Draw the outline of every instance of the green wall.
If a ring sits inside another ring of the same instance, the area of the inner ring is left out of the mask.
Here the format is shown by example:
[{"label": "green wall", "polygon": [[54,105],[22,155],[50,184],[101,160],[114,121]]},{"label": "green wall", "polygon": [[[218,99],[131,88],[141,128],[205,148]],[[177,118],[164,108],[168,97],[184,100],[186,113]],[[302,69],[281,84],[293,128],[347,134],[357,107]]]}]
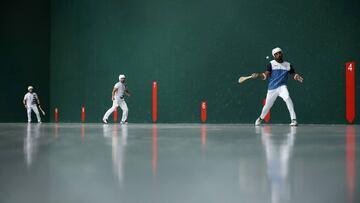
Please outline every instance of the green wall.
[{"label": "green wall", "polygon": [[[98,1],[92,0],[38,0],[33,1],[17,0],[4,2],[0,8],[0,56],[2,77],[0,85],[3,96],[0,100],[0,122],[26,122],[26,114],[21,102],[29,84],[34,85],[41,98],[43,107],[53,116],[53,108],[58,107],[60,111],[60,121],[69,122],[79,122],[81,105],[85,105],[87,109],[87,122],[100,122],[103,114],[111,105],[110,96],[112,87],[120,73],[126,73],[132,97],[127,100],[130,111],[129,122],[151,122],[151,82],[157,79],[159,86],[159,122],[200,122],[200,102],[205,99],[208,103],[208,123],[253,123],[260,112],[263,98],[265,97],[267,83],[262,81],[250,81],[241,85],[236,84],[238,76],[263,71],[268,61],[265,58],[276,45],[284,49],[286,59],[292,63],[298,72],[303,74],[305,81],[303,85],[289,80],[289,89],[294,102],[299,121],[303,123],[345,123],[345,80],[344,65],[346,61],[357,61],[357,75],[359,75],[360,37],[360,2],[353,0],[332,2],[321,0],[285,1],[275,0],[271,1],[231,0],[218,1],[210,0],[181,1],[157,0],[150,1],[138,0],[125,1],[111,0]],[[271,111],[273,124],[288,122],[288,112],[280,98]],[[359,102],[359,82],[356,82],[357,100]],[[359,123],[359,111],[357,107],[357,123]]]},{"label": "green wall", "polygon": [[[129,108],[129,122],[151,122],[151,85],[153,80],[157,80],[159,87],[159,122],[200,122],[200,103],[204,98],[208,103],[208,121],[212,123],[253,123],[261,111],[262,101],[266,94],[267,83],[262,81],[250,81],[241,85],[237,84],[238,76],[263,71],[268,61],[264,58],[271,55],[271,49],[276,46],[282,47],[286,58],[305,79],[302,85],[289,79],[289,90],[294,102],[299,122],[304,123],[345,123],[345,62],[352,60],[360,62],[360,34],[359,1],[335,1],[305,0],[301,1],[229,0],[197,0],[193,1],[173,0],[155,0],[151,1],[139,0],[124,1],[108,0],[101,1],[91,0],[82,1],[52,0],[51,11],[51,67],[50,71],[51,107],[58,107],[60,111],[60,120],[67,122],[79,122],[81,105],[85,105],[87,109],[87,122],[100,122],[103,114],[110,107],[111,90],[120,73],[126,73],[128,80],[128,85],[132,95],[127,101]],[[289,122],[289,118],[286,106],[279,98],[272,110],[272,122],[279,123]],[[356,87],[359,93],[359,82]]]},{"label": "green wall", "polygon": [[[50,2],[47,0],[35,0],[31,1],[21,0],[15,0],[11,1],[5,1],[1,3],[0,10],[0,62],[1,72],[0,87],[1,91],[0,108],[0,122],[27,122],[26,111],[22,103],[23,98],[27,90],[28,85],[33,85],[41,100],[44,109],[49,109],[49,62],[50,40]],[[44,120],[50,120],[46,116]]]}]

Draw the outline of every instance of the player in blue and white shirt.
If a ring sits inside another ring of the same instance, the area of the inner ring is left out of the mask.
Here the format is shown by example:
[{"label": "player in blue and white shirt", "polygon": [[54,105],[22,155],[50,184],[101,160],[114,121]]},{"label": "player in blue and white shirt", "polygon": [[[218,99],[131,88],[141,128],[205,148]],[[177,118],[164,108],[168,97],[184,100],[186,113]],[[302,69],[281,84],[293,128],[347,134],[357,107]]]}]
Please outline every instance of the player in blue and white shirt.
[{"label": "player in blue and white shirt", "polygon": [[266,71],[260,74],[258,73],[253,73],[252,76],[254,78],[260,78],[264,80],[269,79],[268,90],[266,98],[266,103],[263,108],[260,117],[256,120],[255,125],[260,125],[262,121],[271,108],[278,96],[280,96],[285,102],[289,111],[291,119],[290,126],[297,126],[296,115],[293,104],[288,92],[287,85],[288,75],[294,75],[293,79],[302,83],[303,79],[299,74],[295,73],[294,69],[290,63],[283,60],[283,54],[281,49],[277,47],[271,51],[274,58],[269,64]]}]

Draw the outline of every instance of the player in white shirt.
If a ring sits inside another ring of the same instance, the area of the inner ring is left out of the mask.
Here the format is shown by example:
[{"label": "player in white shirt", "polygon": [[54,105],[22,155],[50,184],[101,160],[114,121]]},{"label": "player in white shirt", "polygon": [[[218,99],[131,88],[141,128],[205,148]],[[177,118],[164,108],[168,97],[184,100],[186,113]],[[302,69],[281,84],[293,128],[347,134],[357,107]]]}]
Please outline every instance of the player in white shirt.
[{"label": "player in white shirt", "polygon": [[282,98],[286,104],[290,114],[291,120],[290,126],[296,126],[298,125],[295,112],[293,103],[291,99],[288,91],[287,86],[288,75],[293,75],[293,79],[300,82],[303,82],[303,79],[301,75],[295,72],[295,70],[290,63],[283,60],[283,51],[278,47],[272,50],[272,54],[274,58],[267,66],[267,70],[263,73],[253,73],[252,76],[254,78],[260,78],[264,80],[269,79],[268,90],[266,98],[266,103],[263,108],[261,114],[255,123],[256,126],[260,125],[268,112],[271,108],[278,96]]},{"label": "player in white shirt", "polygon": [[111,108],[106,112],[103,118],[103,122],[106,123],[108,123],[108,118],[110,115],[110,114],[114,112],[119,105],[122,110],[123,112],[121,122],[119,123],[123,124],[127,124],[128,110],[128,108],[124,98],[126,97],[124,96],[130,96],[130,94],[127,88],[127,85],[125,81],[126,80],[125,75],[122,75],[122,73],[119,77],[119,82],[116,83],[113,89],[112,94],[112,98],[113,104]]},{"label": "player in white shirt", "polygon": [[38,104],[40,107],[40,101],[36,93],[34,91],[33,93],[33,88],[34,87],[30,86],[28,88],[28,93],[26,93],[24,97],[23,102],[24,105],[27,110],[28,123],[31,123],[31,111],[35,111],[34,112],[36,115],[38,122],[39,123],[41,123],[41,119],[39,111],[37,107]]}]

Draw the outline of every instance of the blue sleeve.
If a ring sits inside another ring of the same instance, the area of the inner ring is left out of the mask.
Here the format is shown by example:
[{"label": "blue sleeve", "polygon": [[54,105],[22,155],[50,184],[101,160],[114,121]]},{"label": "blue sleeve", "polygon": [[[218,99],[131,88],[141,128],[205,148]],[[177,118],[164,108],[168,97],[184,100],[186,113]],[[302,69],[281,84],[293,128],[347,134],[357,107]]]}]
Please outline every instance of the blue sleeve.
[{"label": "blue sleeve", "polygon": [[267,66],[267,69],[265,69],[271,73],[272,71],[272,66],[270,62]]},{"label": "blue sleeve", "polygon": [[295,70],[291,64],[290,67],[289,74],[294,74],[295,72]]}]

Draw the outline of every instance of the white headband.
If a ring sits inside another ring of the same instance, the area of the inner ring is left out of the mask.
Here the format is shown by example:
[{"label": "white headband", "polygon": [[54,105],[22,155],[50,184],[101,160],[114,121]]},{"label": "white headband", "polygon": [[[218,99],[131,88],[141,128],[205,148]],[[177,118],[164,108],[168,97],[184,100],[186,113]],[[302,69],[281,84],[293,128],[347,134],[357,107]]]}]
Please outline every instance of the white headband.
[{"label": "white headband", "polygon": [[272,54],[275,58],[275,54],[279,52],[282,52],[281,48],[277,47],[272,50]]}]

